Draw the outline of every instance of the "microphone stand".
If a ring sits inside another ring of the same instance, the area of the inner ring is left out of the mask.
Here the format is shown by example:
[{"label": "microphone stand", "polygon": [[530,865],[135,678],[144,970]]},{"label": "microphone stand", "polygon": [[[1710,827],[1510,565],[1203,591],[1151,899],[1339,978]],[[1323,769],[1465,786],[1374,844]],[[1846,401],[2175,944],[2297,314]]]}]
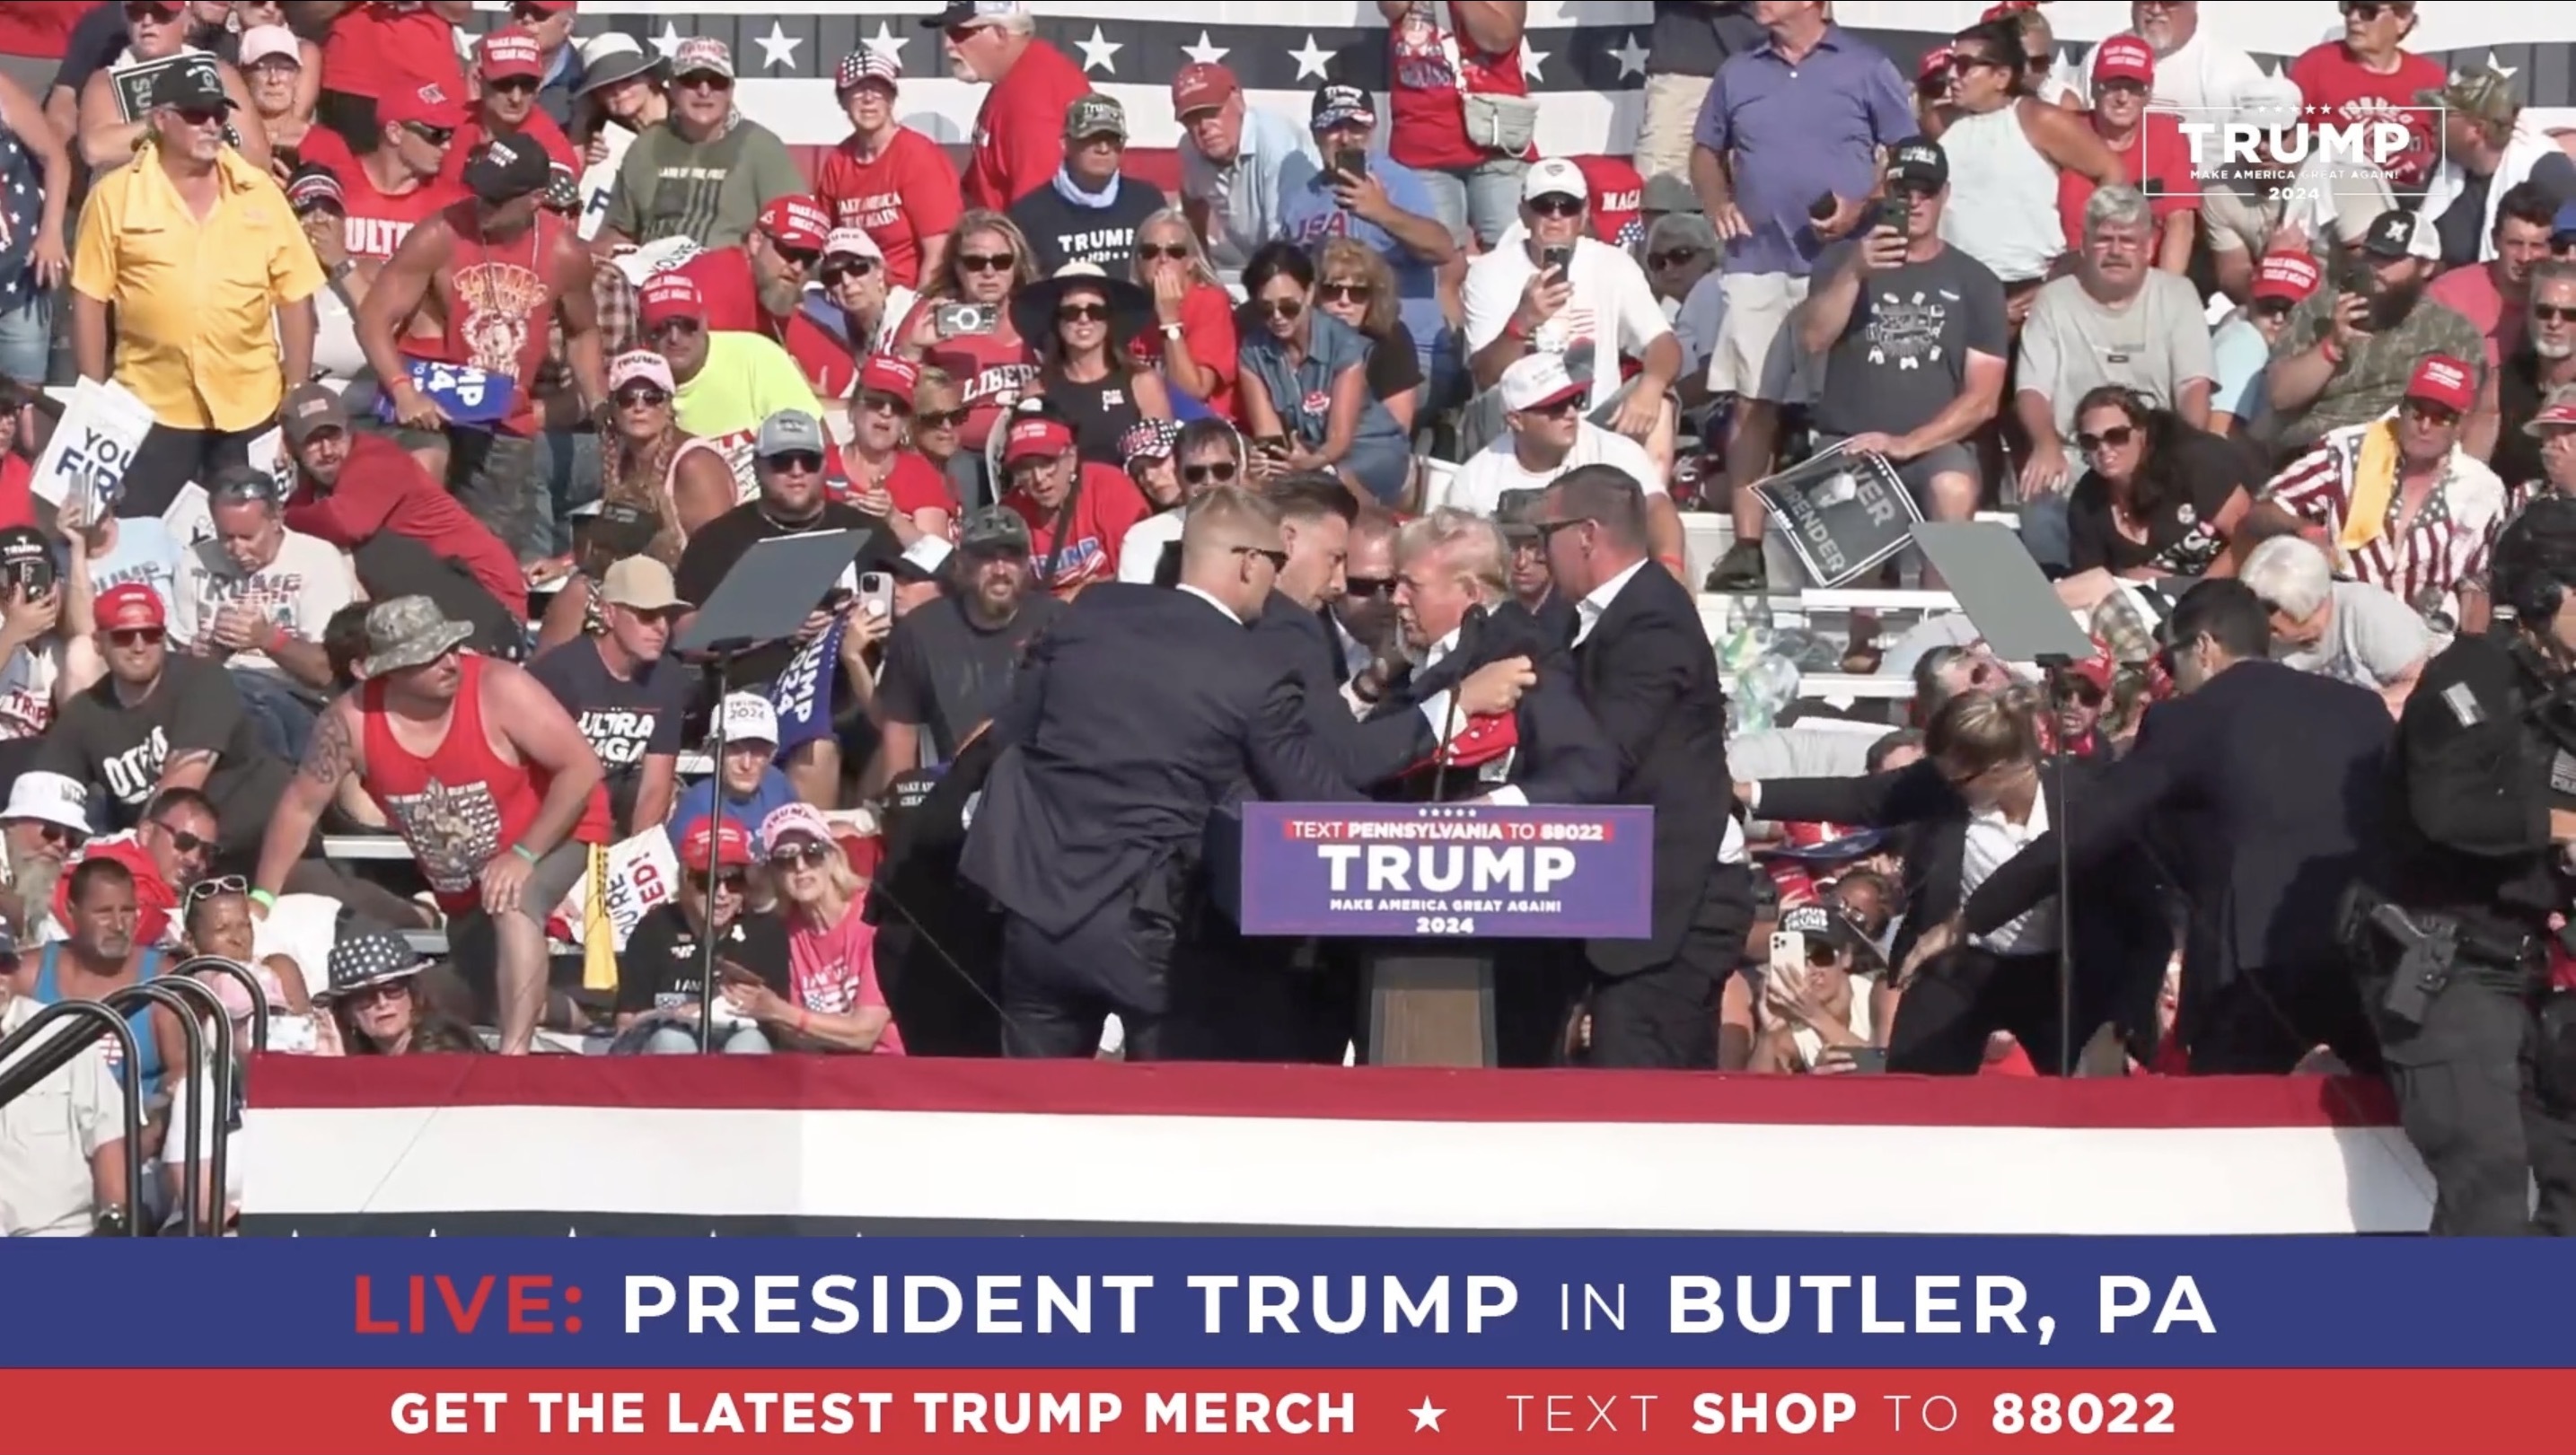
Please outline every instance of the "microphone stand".
[{"label": "microphone stand", "polygon": [[[698,1053],[704,1055],[712,1052],[712,1020],[718,935],[712,922],[712,908],[717,890],[719,857],[713,839],[719,835],[725,816],[724,758],[728,747],[724,702],[731,692],[732,674],[740,658],[761,644],[746,640],[729,639],[715,643],[708,648],[717,688],[712,740],[713,776],[710,817],[711,837],[706,863],[700,868],[702,901],[707,907],[708,922],[702,930],[697,1028]],[[691,866],[682,866],[683,875]]]},{"label": "microphone stand", "polygon": [[[1448,699],[1443,724],[1433,753],[1434,773],[1432,804],[1445,803],[1451,765],[1448,760],[1451,743],[1458,729],[1462,708],[1461,696],[1467,673],[1462,671],[1457,682],[1447,692]],[[1458,644],[1452,655],[1467,661],[1471,645],[1480,634],[1486,613],[1482,606],[1473,606],[1465,613],[1458,630]]]},{"label": "microphone stand", "polygon": [[2047,769],[2049,782],[2042,789],[2043,804],[2052,789],[2057,803],[2049,809],[2051,830],[2059,839],[2056,863],[2058,928],[2057,967],[2060,1077],[2067,1080],[2072,1076],[2077,1052],[2072,1040],[2074,976],[2071,901],[2071,839],[2068,820],[2072,806],[2066,778],[2070,753],[2062,725],[2069,696],[2066,681],[2074,660],[2064,654],[2044,654],[2035,661],[2046,675],[2051,749]]}]

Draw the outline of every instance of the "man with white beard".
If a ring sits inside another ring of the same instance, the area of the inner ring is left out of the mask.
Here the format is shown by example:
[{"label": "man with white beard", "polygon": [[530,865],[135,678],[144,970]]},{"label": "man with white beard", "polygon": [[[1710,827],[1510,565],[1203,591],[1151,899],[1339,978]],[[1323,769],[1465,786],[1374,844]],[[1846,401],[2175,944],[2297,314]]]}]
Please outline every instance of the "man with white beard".
[{"label": "man with white beard", "polygon": [[[2147,41],[2158,57],[2149,105],[2157,111],[2180,112],[2192,119],[2222,120],[2216,113],[2234,108],[2242,91],[2265,81],[2264,72],[2247,52],[2201,32],[2199,0],[2140,0],[2130,6],[2131,24],[2126,33]],[[2098,46],[2084,60],[2077,90],[2084,95],[2094,95],[2092,69]]]},{"label": "man with white beard", "polygon": [[[2551,258],[2530,267],[2521,346],[2504,355],[2496,377],[2497,435],[2489,463],[2514,497],[2517,509],[2549,474],[2548,435],[2564,431],[2564,421],[2551,421],[2548,406],[2557,392],[2576,386],[2576,262]],[[2559,483],[2561,491],[2576,488],[2576,477]],[[2559,465],[2560,475],[2568,475],[2568,465]]]}]

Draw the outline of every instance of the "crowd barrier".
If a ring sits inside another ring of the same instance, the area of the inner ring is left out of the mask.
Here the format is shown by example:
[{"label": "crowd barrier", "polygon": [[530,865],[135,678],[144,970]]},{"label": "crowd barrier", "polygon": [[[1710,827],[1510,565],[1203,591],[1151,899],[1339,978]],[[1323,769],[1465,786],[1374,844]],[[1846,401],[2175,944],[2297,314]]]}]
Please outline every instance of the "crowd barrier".
[{"label": "crowd barrier", "polygon": [[1781,1078],[1588,1071],[1508,1072],[793,1057],[625,1058],[427,1056],[390,1059],[261,1058],[236,1151],[246,1167],[246,1234],[810,1234],[1392,1232],[1574,1233],[2325,1234],[2421,1232],[2432,1189],[2379,1084],[2317,1077],[2262,1079]]}]

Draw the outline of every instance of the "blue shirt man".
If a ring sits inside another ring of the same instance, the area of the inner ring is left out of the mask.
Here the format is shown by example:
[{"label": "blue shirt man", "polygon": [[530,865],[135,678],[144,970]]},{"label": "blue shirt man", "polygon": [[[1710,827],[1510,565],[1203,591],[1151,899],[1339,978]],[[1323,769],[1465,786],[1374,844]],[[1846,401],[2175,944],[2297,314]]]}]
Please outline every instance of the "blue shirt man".
[{"label": "blue shirt man", "polygon": [[[1315,94],[1311,124],[1320,157],[1334,161],[1357,153],[1377,188],[1352,188],[1343,169],[1300,155],[1282,171],[1281,235],[1313,252],[1328,238],[1345,235],[1381,253],[1395,276],[1400,319],[1414,339],[1424,374],[1439,395],[1442,380],[1456,369],[1459,349],[1440,305],[1439,270],[1455,256],[1455,242],[1438,216],[1430,184],[1415,170],[1391,159],[1381,147],[1373,146],[1376,115],[1370,93],[1356,86],[1326,85]],[[1359,206],[1345,206],[1344,192],[1353,193]],[[1383,203],[1367,194],[1382,191]]]},{"label": "blue shirt man", "polygon": [[[1820,7],[1788,7],[1764,45],[1731,57],[1721,66],[1700,113],[1694,141],[1723,159],[1744,231],[1727,242],[1724,272],[1806,277],[1824,243],[1814,229],[1810,208],[1825,194],[1857,206],[1875,189],[1877,148],[1892,146],[1920,132],[1909,89],[1885,55],[1821,18]],[[1722,238],[1730,233],[1726,222],[1715,217]]]},{"label": "blue shirt man", "polygon": [[1183,67],[1171,85],[1174,112],[1183,130],[1179,152],[1183,205],[1206,242],[1210,263],[1232,280],[1256,249],[1281,236],[1280,210],[1288,167],[1301,159],[1311,167],[1315,157],[1313,140],[1290,117],[1251,108],[1231,70],[1220,64],[1195,62]]}]

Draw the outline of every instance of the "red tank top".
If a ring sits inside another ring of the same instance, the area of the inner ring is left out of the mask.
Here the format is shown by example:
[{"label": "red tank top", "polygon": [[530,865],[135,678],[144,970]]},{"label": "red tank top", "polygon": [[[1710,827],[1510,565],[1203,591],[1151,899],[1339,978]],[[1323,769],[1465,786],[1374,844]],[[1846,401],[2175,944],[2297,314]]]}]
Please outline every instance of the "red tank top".
[{"label": "red tank top", "polygon": [[549,351],[555,288],[551,264],[566,224],[552,212],[542,210],[526,235],[500,243],[487,243],[474,234],[472,202],[458,204],[447,216],[455,237],[447,275],[445,330],[435,345],[442,360],[517,379],[516,407],[500,427],[502,433],[524,437],[536,433],[539,418],[532,388]]},{"label": "red tank top", "polygon": [[[364,683],[360,702],[366,789],[408,845],[443,910],[455,915],[479,904],[479,881],[485,865],[520,841],[539,812],[552,775],[530,763],[506,761],[487,741],[481,706],[481,683],[488,659],[467,652],[458,658],[462,676],[445,736],[431,755],[416,755],[397,741],[384,707],[382,682]],[[605,843],[611,834],[605,789],[595,789],[571,840],[588,844]],[[554,906],[530,906],[542,914]]]}]

